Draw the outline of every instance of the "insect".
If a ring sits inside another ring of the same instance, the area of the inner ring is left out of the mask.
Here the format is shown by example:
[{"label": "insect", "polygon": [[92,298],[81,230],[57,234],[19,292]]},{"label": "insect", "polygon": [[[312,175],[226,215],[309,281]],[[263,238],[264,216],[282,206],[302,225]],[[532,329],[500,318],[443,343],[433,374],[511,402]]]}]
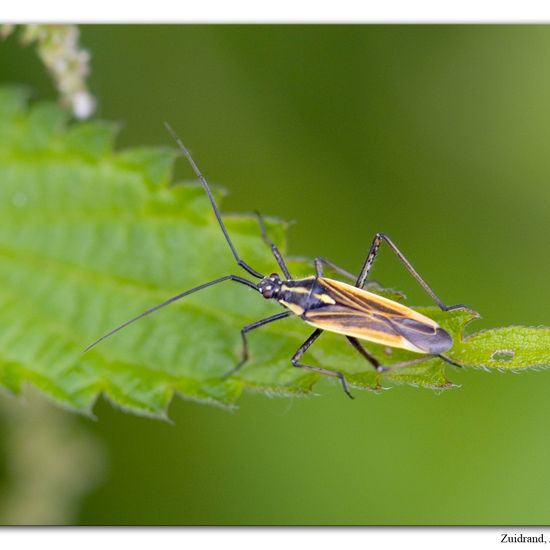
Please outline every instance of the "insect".
[{"label": "insect", "polygon": [[[352,398],[344,373],[302,363],[301,358],[325,330],[344,335],[353,347],[379,372],[415,365],[436,356],[453,365],[461,366],[444,355],[453,345],[452,337],[433,320],[399,303],[366,290],[367,279],[380,247],[385,242],[415,279],[443,311],[466,308],[463,304],[447,306],[443,303],[388,236],[382,233],[375,235],[361,270],[357,277],[322,256],[314,259],[315,275],[297,279],[293,278],[279,249],[268,236],[262,217],[258,214],[259,225],[263,239],[270,247],[283,276],[273,273],[267,276],[257,271],[241,259],[229,235],[221,216],[218,206],[207,182],[186,147],[170,126],[166,124],[167,129],[190,164],[208,197],[222,232],[238,266],[259,282],[254,282],[240,276],[231,274],[204,283],[174,296],[118,326],[88,346],[86,352],[105,339],[140,319],[191,294],[226,281],[232,281],[251,288],[260,293],[265,299],[277,301],[283,307],[283,311],[247,325],[241,329],[242,347],[241,361],[224,376],[231,376],[244,366],[249,358],[247,334],[258,328],[294,315],[299,317],[315,329],[289,360],[294,367],[305,369],[339,379],[345,393]],[[361,344],[360,339],[422,354],[422,357],[394,364],[389,367],[384,366]],[[350,284],[325,277],[324,272],[326,266],[354,283]]]}]

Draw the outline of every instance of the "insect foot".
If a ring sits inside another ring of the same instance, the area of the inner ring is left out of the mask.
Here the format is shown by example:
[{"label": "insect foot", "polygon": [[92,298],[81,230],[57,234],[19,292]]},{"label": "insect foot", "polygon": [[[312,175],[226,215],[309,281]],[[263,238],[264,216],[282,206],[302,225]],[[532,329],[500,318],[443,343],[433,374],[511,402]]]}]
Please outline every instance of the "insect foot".
[{"label": "insect foot", "polygon": [[344,391],[347,396],[351,399],[355,399],[355,397],[351,394],[347,381],[345,377],[342,373],[338,373],[338,377],[342,385]]},{"label": "insect foot", "polygon": [[469,312],[478,313],[470,307],[464,304],[455,304],[457,305],[448,306],[444,306],[442,309],[445,311],[464,310]]}]

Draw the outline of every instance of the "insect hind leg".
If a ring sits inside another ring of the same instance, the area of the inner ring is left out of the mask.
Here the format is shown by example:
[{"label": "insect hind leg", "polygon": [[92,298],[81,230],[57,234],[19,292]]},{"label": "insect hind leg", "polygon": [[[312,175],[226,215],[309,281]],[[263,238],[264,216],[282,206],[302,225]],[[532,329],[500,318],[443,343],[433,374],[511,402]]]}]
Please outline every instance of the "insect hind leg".
[{"label": "insect hind leg", "polygon": [[463,367],[463,365],[442,354],[440,354],[436,357],[438,357],[449,364],[461,368]]},{"label": "insect hind leg", "polygon": [[389,372],[403,368],[420,364],[426,361],[437,357],[455,366],[461,367],[461,365],[441,354],[436,355],[432,354],[426,355],[415,359],[404,361],[387,366],[383,365],[363,347],[357,339],[353,337],[347,337],[347,338],[356,350],[380,373]]},{"label": "insect hind leg", "polygon": [[386,366],[381,364],[377,369],[380,373],[390,372],[404,368],[417,365],[439,356],[436,355],[426,355],[419,358],[405,361]]},{"label": "insect hind leg", "polygon": [[294,367],[313,371],[324,375],[338,378],[342,385],[342,387],[345,393],[349,398],[354,399],[353,395],[350,393],[348,385],[344,375],[341,373],[318,367],[300,363],[299,361],[304,354],[317,339],[323,331],[322,329],[316,329],[298,349],[291,359],[291,362]]},{"label": "insect hind leg", "polygon": [[375,260],[382,242],[386,242],[391,249],[413,277],[443,311],[448,311],[456,309],[471,309],[463,304],[458,304],[450,306],[445,305],[431,288],[415,269],[405,256],[388,236],[383,233],[377,233],[373,240],[368,254],[361,271],[356,281],[356,287],[360,288],[364,287],[370,270]]}]

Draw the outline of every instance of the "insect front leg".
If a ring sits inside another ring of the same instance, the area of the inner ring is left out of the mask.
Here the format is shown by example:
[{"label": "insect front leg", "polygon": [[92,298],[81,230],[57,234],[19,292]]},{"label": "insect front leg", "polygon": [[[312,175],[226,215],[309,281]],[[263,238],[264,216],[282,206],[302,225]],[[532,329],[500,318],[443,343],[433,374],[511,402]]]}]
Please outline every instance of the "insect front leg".
[{"label": "insect front leg", "polygon": [[285,261],[281,253],[278,248],[272,240],[268,236],[263,218],[260,213],[256,211],[255,213],[258,219],[259,224],[262,236],[264,240],[270,247],[275,258],[278,264],[286,279],[288,280],[293,279],[289,271]]},{"label": "insect front leg", "polygon": [[461,304],[450,306],[446,306],[439,298],[431,288],[418,273],[404,255],[387,235],[383,233],[377,233],[372,242],[370,249],[355,286],[359,288],[364,288],[367,277],[376,257],[382,242],[386,242],[391,249],[409,272],[422,287],[426,292],[437,304],[443,311],[447,311],[455,309],[469,309],[468,306]]},{"label": "insect front leg", "polygon": [[322,329],[316,329],[298,349],[291,359],[292,365],[297,368],[301,368],[313,371],[325,375],[338,378],[342,385],[344,391],[349,398],[354,399],[349,390],[347,382],[343,374],[335,371],[333,371],[319,367],[302,364],[299,361],[304,354],[317,339],[323,331]]},{"label": "insect front leg", "polygon": [[276,321],[287,317],[291,315],[290,311],[285,311],[269,317],[252,323],[246,326],[241,329],[242,347],[242,360],[232,369],[229,372],[222,376],[223,379],[233,375],[246,363],[249,358],[248,344],[246,334],[250,331]]}]

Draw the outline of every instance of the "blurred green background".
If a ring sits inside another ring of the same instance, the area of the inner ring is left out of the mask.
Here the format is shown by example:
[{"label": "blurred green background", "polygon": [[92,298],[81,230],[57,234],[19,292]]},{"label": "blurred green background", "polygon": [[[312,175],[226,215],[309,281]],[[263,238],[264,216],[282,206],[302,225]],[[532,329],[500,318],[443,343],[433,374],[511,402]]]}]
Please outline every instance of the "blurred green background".
[{"label": "blurred green background", "polygon": [[[289,253],[304,256],[324,255],[353,271],[358,271],[376,230],[389,233],[446,303],[466,302],[484,316],[473,328],[548,324],[550,173],[550,26],[90,26],[81,28],[83,45],[93,53],[90,87],[98,100],[98,116],[123,123],[119,145],[172,144],[161,123],[168,119],[192,149],[208,179],[229,189],[224,211],[259,211],[298,222],[290,230]],[[86,524],[542,524],[550,523],[550,373],[496,374],[453,370],[449,376],[463,387],[440,393],[400,386],[379,395],[358,392],[356,401],[345,399],[339,387],[324,381],[316,398],[288,400],[246,394],[235,413],[175,399],[170,410],[173,425],[124,413],[102,400],[96,406],[97,422],[52,409],[51,413],[73,437],[86,437],[89,452],[74,455],[73,473],[46,499],[53,508],[76,485],[84,488],[56,521]],[[30,84],[39,98],[57,96],[32,48],[21,48],[13,36],[0,45],[0,82]],[[388,251],[384,251],[373,277],[407,292],[413,305],[430,303]],[[9,432],[32,399],[1,415],[0,495],[13,486],[14,468]],[[63,463],[69,459],[66,444],[38,445],[31,436],[28,453],[36,453],[33,488],[47,472],[46,462]],[[32,488],[19,497],[18,522],[32,522]],[[180,161],[176,175],[190,178],[190,170]]]}]

